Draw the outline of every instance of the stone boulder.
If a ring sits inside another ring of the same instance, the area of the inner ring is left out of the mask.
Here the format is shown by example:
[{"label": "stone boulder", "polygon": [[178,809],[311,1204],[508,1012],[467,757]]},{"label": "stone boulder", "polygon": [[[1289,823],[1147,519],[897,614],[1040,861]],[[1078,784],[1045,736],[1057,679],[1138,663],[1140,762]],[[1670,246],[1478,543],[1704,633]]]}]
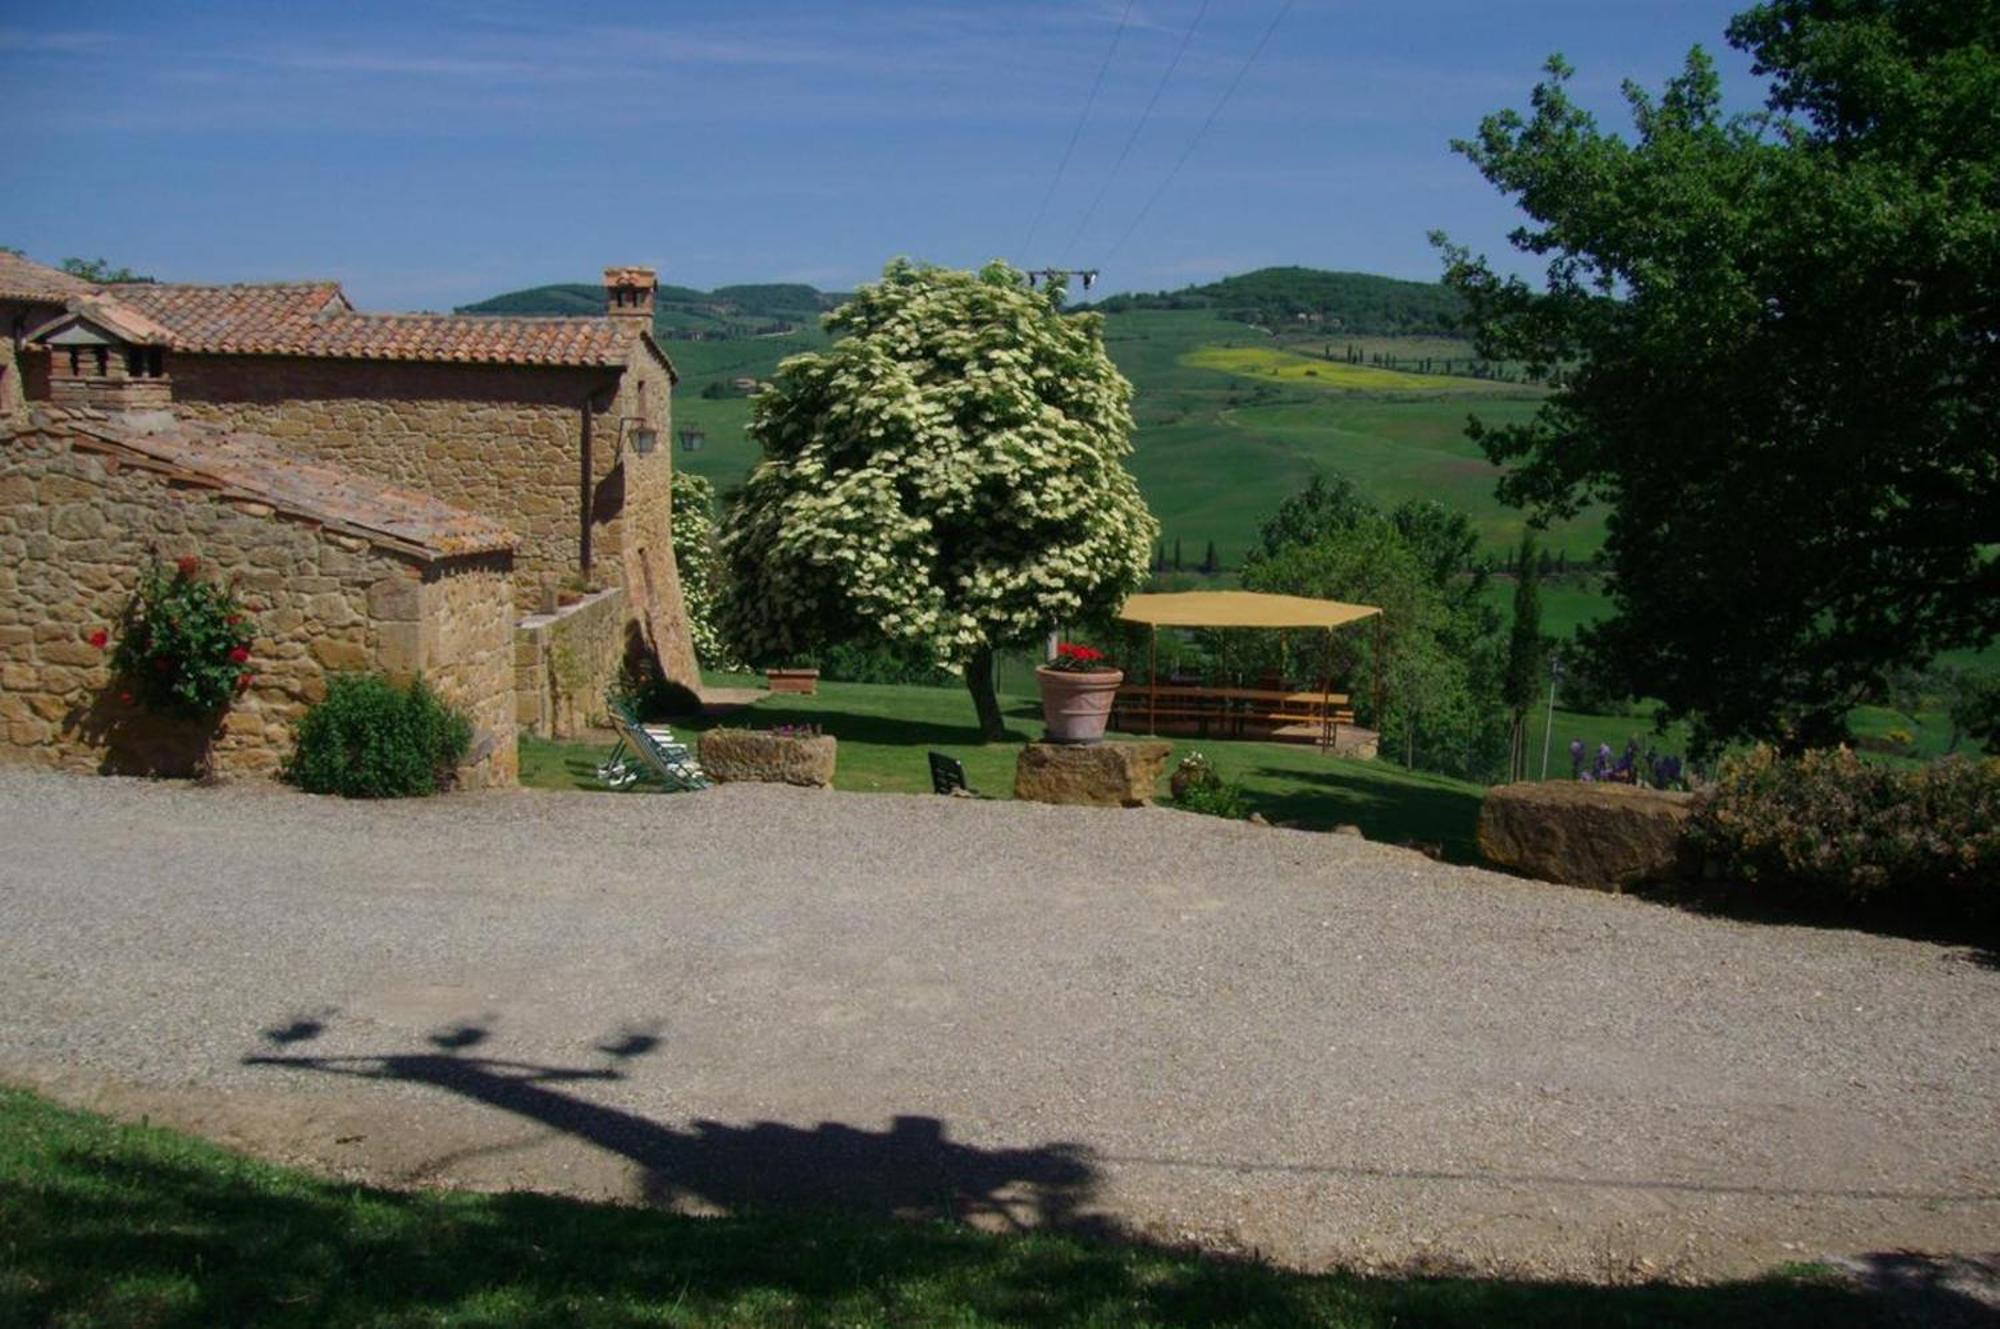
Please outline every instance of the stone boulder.
[{"label": "stone boulder", "polygon": [[1483,803],[1477,831],[1479,850],[1488,860],[1547,881],[1613,891],[1682,875],[1683,826],[1691,810],[1693,795],[1614,784],[1556,781],[1515,783],[1490,789]]},{"label": "stone boulder", "polygon": [[1145,741],[1137,742],[1104,742],[1084,745],[1029,743],[1018,757],[1014,792],[1016,798],[1047,803],[1118,807],[1139,807],[1151,802],[1173,746],[1167,742]]},{"label": "stone boulder", "polygon": [[824,788],[831,787],[836,763],[837,741],[832,735],[798,736],[751,730],[716,728],[701,734],[698,747],[699,761],[705,772],[718,783],[741,782],[783,783],[797,786]]}]

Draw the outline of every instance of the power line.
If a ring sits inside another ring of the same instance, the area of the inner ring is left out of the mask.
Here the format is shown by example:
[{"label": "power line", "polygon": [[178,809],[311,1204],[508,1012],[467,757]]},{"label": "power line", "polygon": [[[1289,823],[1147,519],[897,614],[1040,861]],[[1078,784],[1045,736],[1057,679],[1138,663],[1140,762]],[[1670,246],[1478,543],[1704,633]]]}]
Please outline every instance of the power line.
[{"label": "power line", "polygon": [[1152,94],[1112,166],[1104,178],[1096,195],[1062,252],[1065,261],[1104,201],[1109,189],[1139,138],[1167,85],[1178,68],[1210,6],[1211,0],[1203,0],[1193,21],[1186,30],[1169,64],[1154,87]]},{"label": "power line", "polygon": [[1121,15],[1110,46],[1093,82],[1085,103],[1054,175],[1033,218],[1021,248],[1024,254],[1028,251],[1071,159],[1120,42],[1136,0],[1127,0]]},{"label": "power line", "polygon": [[1105,257],[1106,263],[1121,250],[1171,185],[1202,139],[1231,99],[1248,71],[1260,56],[1296,0],[1285,0],[1271,22],[1210,113],[1168,173]]}]

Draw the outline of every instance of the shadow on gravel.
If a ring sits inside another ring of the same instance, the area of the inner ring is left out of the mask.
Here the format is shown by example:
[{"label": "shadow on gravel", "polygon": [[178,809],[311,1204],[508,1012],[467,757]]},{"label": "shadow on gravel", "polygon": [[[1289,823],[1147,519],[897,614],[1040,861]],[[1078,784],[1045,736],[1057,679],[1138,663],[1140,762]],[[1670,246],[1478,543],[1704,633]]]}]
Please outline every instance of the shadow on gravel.
[{"label": "shadow on gravel", "polygon": [[[426,1050],[373,1055],[319,1056],[275,1052],[246,1056],[243,1064],[353,1078],[423,1084],[535,1122],[624,1157],[641,1168],[641,1194],[652,1205],[708,1205],[734,1213],[748,1209],[836,1211],[846,1216],[952,1219],[1022,1230],[1049,1228],[1100,1238],[1120,1235],[1104,1218],[1083,1212],[1095,1186],[1097,1174],[1080,1146],[1053,1144],[1033,1148],[989,1150],[951,1141],[942,1121],[922,1116],[899,1116],[885,1132],[826,1122],[809,1129],[771,1122],[737,1125],[701,1120],[676,1128],[563,1091],[562,1086],[623,1080],[622,1064],[657,1051],[661,1040],[650,1031],[623,1030],[595,1046],[611,1065],[558,1067],[465,1054],[490,1040],[491,1029],[467,1022],[434,1033]],[[317,1036],[325,1025],[296,1019],[264,1035],[276,1047],[291,1047]]]},{"label": "shadow on gravel", "polygon": [[1872,909],[1795,893],[1785,893],[1722,881],[1664,883],[1633,888],[1633,896],[1684,911],[1750,923],[1869,933],[1962,948],[1959,958],[1980,968],[2000,968],[2000,939],[1991,918],[1974,920],[1945,907],[1919,912],[1899,897],[1894,904]]}]

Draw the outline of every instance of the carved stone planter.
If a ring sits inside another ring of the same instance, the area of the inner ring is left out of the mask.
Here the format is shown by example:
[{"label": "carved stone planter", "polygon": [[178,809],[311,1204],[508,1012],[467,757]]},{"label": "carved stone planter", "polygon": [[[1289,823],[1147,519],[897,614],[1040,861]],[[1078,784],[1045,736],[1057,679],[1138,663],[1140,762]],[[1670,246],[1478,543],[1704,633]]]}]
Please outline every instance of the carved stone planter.
[{"label": "carved stone planter", "polygon": [[830,735],[794,736],[759,731],[718,728],[702,733],[698,746],[699,760],[705,772],[718,783],[741,782],[785,783],[799,787],[831,788],[837,757],[837,740]]}]

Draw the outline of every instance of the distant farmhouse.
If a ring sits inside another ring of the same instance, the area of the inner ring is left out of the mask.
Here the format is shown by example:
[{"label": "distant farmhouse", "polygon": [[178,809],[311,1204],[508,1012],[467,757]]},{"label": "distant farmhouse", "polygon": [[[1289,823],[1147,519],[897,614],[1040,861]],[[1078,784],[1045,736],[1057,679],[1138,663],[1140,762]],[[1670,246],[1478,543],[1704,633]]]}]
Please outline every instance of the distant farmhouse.
[{"label": "distant farmhouse", "polygon": [[474,779],[512,780],[516,731],[564,733],[592,713],[628,658],[651,656],[671,681],[698,682],[671,538],[671,395],[677,374],[651,332],[656,276],[650,268],[606,269],[607,314],[574,318],[360,313],[334,282],[234,285],[94,284],[3,252],[0,256],[0,551],[0,753],[110,769],[167,769],[174,743],[121,710],[90,632],[115,623],[147,558],[195,556],[240,584],[259,614],[258,684],[234,710],[214,754],[219,770],[270,770],[293,723],[337,669],[422,673],[481,721]]}]

